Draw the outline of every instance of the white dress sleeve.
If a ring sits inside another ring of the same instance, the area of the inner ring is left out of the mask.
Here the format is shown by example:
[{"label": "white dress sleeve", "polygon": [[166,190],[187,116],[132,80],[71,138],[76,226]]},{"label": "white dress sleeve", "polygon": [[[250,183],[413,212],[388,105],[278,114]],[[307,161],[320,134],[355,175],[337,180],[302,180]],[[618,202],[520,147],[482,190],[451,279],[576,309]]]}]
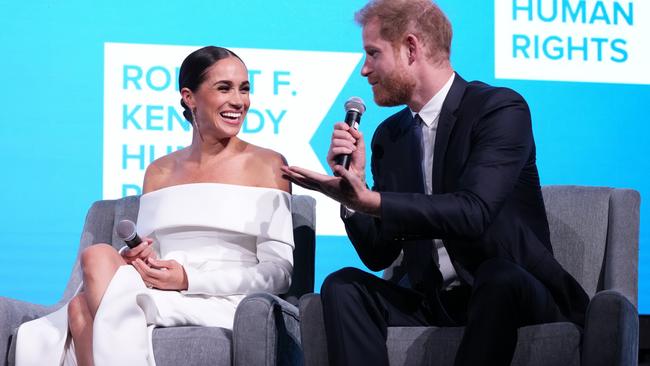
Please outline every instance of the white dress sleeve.
[{"label": "white dress sleeve", "polygon": [[245,294],[256,292],[269,292],[275,294],[285,293],[290,287],[293,268],[293,245],[289,243],[257,237],[257,256],[259,263],[251,267],[241,267],[203,271],[187,265],[185,269],[188,279],[188,289],[182,292],[188,294],[225,295]]}]

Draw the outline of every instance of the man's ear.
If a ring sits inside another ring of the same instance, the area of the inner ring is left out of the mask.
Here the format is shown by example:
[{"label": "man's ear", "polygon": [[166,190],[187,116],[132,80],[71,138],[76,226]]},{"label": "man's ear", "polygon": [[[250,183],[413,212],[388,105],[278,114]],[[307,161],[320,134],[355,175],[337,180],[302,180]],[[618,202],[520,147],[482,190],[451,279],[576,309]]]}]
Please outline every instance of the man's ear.
[{"label": "man's ear", "polygon": [[406,35],[404,40],[404,44],[406,48],[409,65],[413,63],[417,59],[421,57],[422,49],[422,44],[420,40],[416,35],[410,33]]}]

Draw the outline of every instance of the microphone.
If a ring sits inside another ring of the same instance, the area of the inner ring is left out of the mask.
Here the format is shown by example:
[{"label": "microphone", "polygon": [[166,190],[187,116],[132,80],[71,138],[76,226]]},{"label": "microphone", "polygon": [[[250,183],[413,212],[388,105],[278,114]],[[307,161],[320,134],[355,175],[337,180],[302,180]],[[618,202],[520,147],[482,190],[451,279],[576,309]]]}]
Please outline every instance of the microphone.
[{"label": "microphone", "polygon": [[[360,123],[362,114],[364,113],[366,108],[364,103],[362,99],[358,97],[353,96],[348,99],[344,104],[344,108],[346,112],[345,120],[344,122],[349,126],[357,130]],[[349,167],[351,160],[350,154],[341,154],[336,157],[336,163],[343,166],[346,170],[350,168]]]},{"label": "microphone", "polygon": [[132,249],[142,243],[142,239],[138,235],[136,231],[136,226],[134,222],[130,220],[120,220],[116,228],[116,231],[119,237],[124,240],[127,246]]}]

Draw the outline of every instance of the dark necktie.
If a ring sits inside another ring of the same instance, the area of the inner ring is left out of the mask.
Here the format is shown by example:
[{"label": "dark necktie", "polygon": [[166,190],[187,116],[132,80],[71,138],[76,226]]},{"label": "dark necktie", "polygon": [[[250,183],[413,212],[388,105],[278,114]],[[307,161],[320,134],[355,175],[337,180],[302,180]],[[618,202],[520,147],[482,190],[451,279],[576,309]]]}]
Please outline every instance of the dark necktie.
[{"label": "dark necktie", "polygon": [[[407,243],[403,246],[404,258],[408,275],[412,288],[425,293],[439,288],[442,283],[442,277],[438,269],[433,256],[437,259],[437,252],[434,254],[434,249],[433,240],[420,240]],[[412,132],[414,136],[414,141],[417,145],[418,154],[414,154],[419,158],[416,162],[418,170],[422,171],[422,119],[416,114],[413,120]],[[424,179],[422,179],[422,192],[425,192]]]},{"label": "dark necktie", "polygon": [[422,126],[424,123],[421,117],[417,113],[413,119],[413,130],[415,137],[418,142],[417,148],[418,148],[418,161],[419,166],[422,171],[422,188],[424,193],[426,193],[426,173],[424,169],[422,169],[422,162],[424,159],[424,143],[423,139]]}]

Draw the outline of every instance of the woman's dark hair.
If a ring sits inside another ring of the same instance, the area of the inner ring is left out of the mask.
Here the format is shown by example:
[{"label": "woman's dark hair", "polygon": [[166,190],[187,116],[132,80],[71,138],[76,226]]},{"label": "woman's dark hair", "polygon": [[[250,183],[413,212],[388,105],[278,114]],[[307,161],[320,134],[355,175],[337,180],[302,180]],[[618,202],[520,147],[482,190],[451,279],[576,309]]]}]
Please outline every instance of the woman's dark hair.
[{"label": "woman's dark hair", "polygon": [[[207,46],[193,52],[186,57],[181,66],[178,79],[179,85],[179,92],[183,88],[187,88],[194,92],[196,91],[205,78],[206,71],[215,63],[223,59],[230,57],[235,57],[243,62],[240,57],[233,52],[225,48],[213,46]],[[190,123],[193,123],[192,114],[190,109],[181,98],[181,104],[184,108],[183,115]]]}]

